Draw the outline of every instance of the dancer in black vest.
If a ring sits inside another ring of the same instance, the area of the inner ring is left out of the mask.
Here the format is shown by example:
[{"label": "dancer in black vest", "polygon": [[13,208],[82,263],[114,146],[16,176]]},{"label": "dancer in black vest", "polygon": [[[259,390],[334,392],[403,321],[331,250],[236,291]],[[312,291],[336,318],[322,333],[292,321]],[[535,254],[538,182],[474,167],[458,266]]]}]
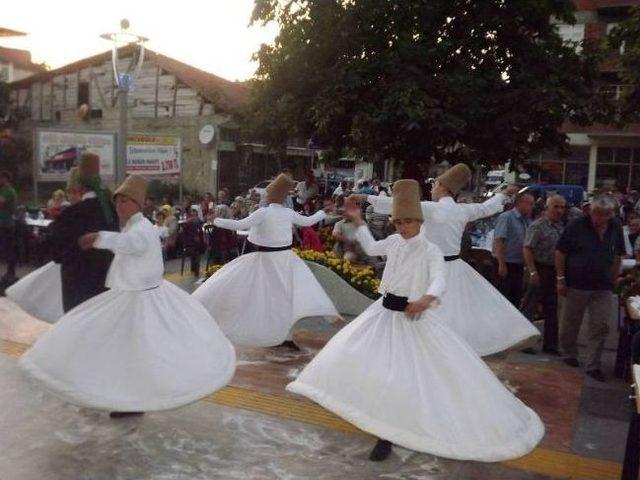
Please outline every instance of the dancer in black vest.
[{"label": "dancer in black vest", "polygon": [[79,170],[78,193],[82,195],[82,201],[65,209],[50,226],[50,242],[53,260],[61,265],[61,271],[63,306],[65,313],[81,303],[106,290],[105,283],[106,275],[114,255],[106,250],[81,250],[78,244],[79,238],[86,233],[98,231],[118,231],[118,222],[108,193],[102,188],[99,173],[99,157],[91,153],[84,153],[80,159]]}]

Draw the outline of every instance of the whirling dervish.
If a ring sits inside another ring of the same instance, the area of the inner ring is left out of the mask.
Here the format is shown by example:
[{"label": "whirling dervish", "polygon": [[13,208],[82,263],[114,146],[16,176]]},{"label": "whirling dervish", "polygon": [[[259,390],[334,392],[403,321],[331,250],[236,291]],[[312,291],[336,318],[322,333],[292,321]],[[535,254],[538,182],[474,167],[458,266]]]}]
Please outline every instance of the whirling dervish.
[{"label": "whirling dervish", "polygon": [[164,269],[159,238],[154,227],[140,212],[147,192],[143,177],[132,175],[115,191],[113,198],[121,225],[121,232],[104,231],[88,233],[79,238],[80,250],[101,249],[112,251],[114,256],[105,281],[108,290],[82,303],[68,312],[21,358],[20,363],[26,372],[56,394],[77,405],[111,411],[111,417],[117,417],[175,408],[195,401],[221,388],[229,382],[235,370],[235,351],[206,310],[187,293],[162,278]]},{"label": "whirling dervish", "polygon": [[300,258],[291,251],[293,238],[291,229],[295,226],[312,226],[325,218],[325,212],[321,210],[311,216],[303,216],[282,205],[295,183],[287,175],[281,174],[266,187],[267,206],[260,208],[245,219],[238,220],[215,218],[214,226],[235,230],[249,229],[248,240],[254,245],[254,251],[236,258],[218,271],[194,292],[193,296],[204,305],[214,317],[227,337],[236,345],[262,347],[284,345],[293,348],[298,348],[292,341],[291,328],[299,319],[312,316],[325,316],[340,317],[335,307],[311,271]]},{"label": "whirling dervish", "polygon": [[[464,164],[457,164],[436,179],[432,192],[433,201],[424,201],[420,203],[424,221],[421,231],[425,238],[439,247],[443,253],[446,267],[447,290],[444,294],[438,307],[438,315],[452,330],[466,341],[482,356],[493,354],[522,344],[539,335],[539,331],[492,285],[460,257],[461,240],[466,225],[470,222],[499,213],[503,210],[506,194],[498,193],[484,203],[456,203],[454,198],[471,179],[471,170]],[[389,197],[356,195],[359,200],[365,200],[372,204],[376,213],[390,214],[393,200]],[[515,189],[510,187],[509,192],[515,193]]]},{"label": "whirling dervish", "polygon": [[419,233],[423,215],[419,202],[419,187],[415,180],[399,180],[394,185],[392,220],[398,233],[376,242],[363,222],[359,207],[348,208],[348,216],[358,225],[357,239],[368,254],[386,256],[387,260],[379,291],[383,296],[334,336],[286,390],[306,396],[379,439],[370,456],[371,461],[381,461],[388,457],[394,444],[418,451],[455,459],[491,462],[516,458],[526,454],[536,446],[544,434],[544,427],[538,416],[505,388],[471,347],[447,327],[435,305],[446,287],[444,259],[441,250]]}]

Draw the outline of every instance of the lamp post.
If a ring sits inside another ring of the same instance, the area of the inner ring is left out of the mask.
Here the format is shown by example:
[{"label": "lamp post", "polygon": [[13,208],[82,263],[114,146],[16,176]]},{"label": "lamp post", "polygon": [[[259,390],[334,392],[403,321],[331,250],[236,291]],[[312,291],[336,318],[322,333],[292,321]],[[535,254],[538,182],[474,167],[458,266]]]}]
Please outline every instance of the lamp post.
[{"label": "lamp post", "polygon": [[[115,85],[118,90],[119,107],[120,111],[119,118],[118,145],[115,163],[115,181],[116,185],[121,183],[124,179],[126,175],[126,147],[128,132],[128,96],[129,92],[133,87],[134,82],[138,75],[143,64],[145,51],[144,44],[148,38],[133,34],[128,31],[129,23],[128,19],[122,19],[120,23],[121,30],[116,33],[108,33],[100,35],[101,38],[112,41],[112,66]],[[124,71],[120,71],[118,65],[118,49],[123,46],[133,45],[138,47],[134,51],[132,60]],[[137,53],[137,60],[134,58]]]}]

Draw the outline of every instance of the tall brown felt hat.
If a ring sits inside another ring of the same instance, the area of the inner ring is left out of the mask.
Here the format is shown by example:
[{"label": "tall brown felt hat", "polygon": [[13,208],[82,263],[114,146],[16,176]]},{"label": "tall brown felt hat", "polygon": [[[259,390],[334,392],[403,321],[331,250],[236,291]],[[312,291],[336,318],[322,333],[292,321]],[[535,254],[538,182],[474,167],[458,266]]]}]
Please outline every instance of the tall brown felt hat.
[{"label": "tall brown felt hat", "polygon": [[396,181],[393,185],[393,202],[391,215],[392,219],[414,219],[422,221],[423,216],[420,204],[420,187],[418,181],[411,179],[403,179]]},{"label": "tall brown felt hat", "polygon": [[79,171],[79,167],[72,167],[69,171],[66,187],[67,190],[80,187],[81,185]]},{"label": "tall brown felt hat", "polygon": [[100,161],[99,156],[93,153],[89,152],[85,152],[81,154],[80,160],[78,165],[79,173],[79,179],[84,180],[93,177],[99,177],[100,171]]},{"label": "tall brown felt hat", "polygon": [[468,183],[472,175],[471,171],[467,165],[463,163],[458,163],[446,171],[436,179],[437,182],[444,186],[454,195],[458,194],[463,187]]},{"label": "tall brown felt hat", "polygon": [[266,200],[267,204],[276,203],[282,203],[285,201],[289,191],[295,187],[295,182],[290,177],[285,174],[279,174],[266,188]]},{"label": "tall brown felt hat", "polygon": [[114,201],[117,195],[123,195],[128,197],[135,201],[142,209],[146,196],[146,180],[141,176],[133,174],[127,177],[124,181],[115,191],[113,197]]}]

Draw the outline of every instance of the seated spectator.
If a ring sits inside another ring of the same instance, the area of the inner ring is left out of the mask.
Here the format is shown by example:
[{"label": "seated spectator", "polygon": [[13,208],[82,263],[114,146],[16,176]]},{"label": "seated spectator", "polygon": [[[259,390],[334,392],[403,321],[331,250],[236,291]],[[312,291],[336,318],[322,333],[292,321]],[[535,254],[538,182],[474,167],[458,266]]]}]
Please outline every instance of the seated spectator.
[{"label": "seated spectator", "polygon": [[628,228],[625,228],[625,247],[627,251],[627,246],[628,244],[628,249],[626,257],[631,258],[635,257],[636,252],[640,246],[640,243],[638,243],[638,238],[640,238],[640,218],[635,217],[629,221]]},{"label": "seated spectator", "polygon": [[[208,227],[209,234],[207,240],[209,246],[208,253],[207,264],[224,264],[238,256],[238,239],[235,231],[216,227]],[[232,213],[230,207],[223,205],[217,205],[214,212],[214,217],[218,217],[227,219],[232,218]]]},{"label": "seated spectator", "polygon": [[322,242],[318,233],[313,226],[308,227],[301,227],[302,239],[302,250],[312,250],[318,252],[324,252]]},{"label": "seated spectator", "polygon": [[183,256],[190,256],[190,270],[195,277],[199,277],[201,256],[204,251],[204,240],[203,235],[202,222],[199,217],[198,209],[192,208],[189,212],[187,220],[182,226],[180,237],[183,250]]},{"label": "seated spectator", "polygon": [[228,197],[228,189],[224,188],[221,188],[217,193],[217,204],[219,205],[223,204],[229,206],[231,202],[230,201]]},{"label": "seated spectator", "polygon": [[332,194],[332,198],[335,202],[335,199],[341,196],[344,197],[348,196],[351,192],[350,193],[349,185],[348,181],[344,180],[339,183],[339,184],[335,189]]},{"label": "seated spectator", "polygon": [[213,194],[207,191],[203,196],[203,197],[200,203],[200,207],[202,216],[202,219],[206,219],[209,213],[212,212],[215,207],[215,204],[213,200]]},{"label": "seated spectator", "polygon": [[333,251],[337,257],[354,262],[361,262],[366,260],[366,255],[357,241],[356,234],[357,226],[350,220],[345,218],[336,223],[333,230],[332,235],[335,240]]},{"label": "seated spectator", "polygon": [[178,232],[179,226],[177,218],[174,216],[172,207],[169,205],[163,205],[160,210],[164,214],[164,219],[162,225],[167,228],[167,232],[163,246],[166,258],[175,258],[177,240],[178,238]]},{"label": "seated spectator", "polygon": [[236,219],[240,219],[245,218],[249,215],[248,210],[249,212],[249,207],[251,203],[249,200],[241,196],[237,196],[232,203],[230,207],[231,211],[231,218]]},{"label": "seated spectator", "polygon": [[363,180],[360,185],[360,187],[358,191],[358,194],[369,195],[374,195],[375,193],[370,184],[368,180]]},{"label": "seated spectator", "polygon": [[369,204],[366,208],[365,213],[365,219],[371,233],[375,240],[381,240],[387,237],[389,232],[388,226],[389,222],[389,217],[385,214],[375,213],[373,205]]},{"label": "seated spectator", "polygon": [[54,219],[58,217],[64,208],[70,204],[66,199],[65,192],[62,190],[57,190],[53,192],[52,197],[48,200],[46,210],[46,218],[50,219]]},{"label": "seated spectator", "polygon": [[155,223],[155,217],[157,213],[157,207],[156,209],[154,198],[150,197],[145,198],[145,202],[144,206],[142,210],[143,216],[147,218],[150,222]]},{"label": "seated spectator", "polygon": [[168,228],[164,225],[165,219],[165,215],[162,211],[158,211],[155,216],[154,226],[156,227],[161,244],[163,256],[163,259],[166,260],[166,252],[164,244],[166,239],[168,235]]},{"label": "seated spectator", "polygon": [[298,183],[295,189],[296,198],[295,199],[295,209],[299,211],[309,207],[309,203],[313,201],[319,194],[319,187],[313,170],[310,170],[307,174],[306,180]]}]

